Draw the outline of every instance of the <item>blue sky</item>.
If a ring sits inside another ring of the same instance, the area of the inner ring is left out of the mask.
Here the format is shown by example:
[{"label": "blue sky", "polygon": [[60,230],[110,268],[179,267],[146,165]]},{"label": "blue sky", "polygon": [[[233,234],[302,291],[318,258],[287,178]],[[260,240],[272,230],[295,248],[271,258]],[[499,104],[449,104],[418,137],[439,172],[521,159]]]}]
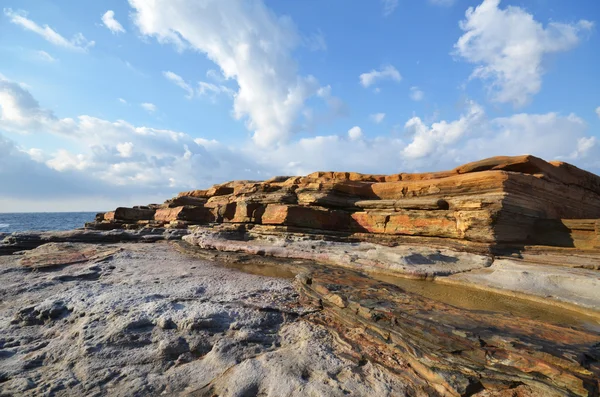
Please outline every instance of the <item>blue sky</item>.
[{"label": "blue sky", "polygon": [[598,32],[600,4],[594,0],[567,2],[560,0],[501,1],[497,0],[368,0],[288,1],[260,0],[113,0],[98,2],[75,2],[63,0],[4,0],[0,24],[0,211],[105,210],[115,206],[160,202],[178,192],[235,179],[266,179],[275,175],[296,175],[324,169],[382,173],[440,170],[485,157],[531,153],[544,158],[569,162],[600,173],[600,38]]}]

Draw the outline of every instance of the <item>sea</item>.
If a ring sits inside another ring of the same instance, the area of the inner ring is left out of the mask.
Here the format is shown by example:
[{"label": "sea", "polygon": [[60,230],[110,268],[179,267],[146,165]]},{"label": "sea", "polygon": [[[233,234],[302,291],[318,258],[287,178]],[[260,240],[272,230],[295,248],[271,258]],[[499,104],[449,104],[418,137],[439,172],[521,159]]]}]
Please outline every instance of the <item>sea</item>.
[{"label": "sea", "polygon": [[41,212],[39,213],[0,213],[0,234],[27,231],[45,231],[68,230],[83,227],[86,222],[92,222],[95,218],[96,212]]}]

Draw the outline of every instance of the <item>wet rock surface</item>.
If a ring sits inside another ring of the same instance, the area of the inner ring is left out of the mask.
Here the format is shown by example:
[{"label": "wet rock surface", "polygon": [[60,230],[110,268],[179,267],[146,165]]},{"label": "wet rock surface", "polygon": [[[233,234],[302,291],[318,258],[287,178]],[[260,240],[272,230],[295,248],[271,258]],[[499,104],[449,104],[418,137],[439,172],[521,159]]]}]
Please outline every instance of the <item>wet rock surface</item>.
[{"label": "wet rock surface", "polygon": [[359,352],[374,361],[396,371],[407,383],[417,388],[421,381],[431,388],[428,393],[447,395],[495,395],[512,389],[512,395],[522,395],[519,386],[532,395],[597,395],[599,391],[600,367],[600,333],[568,324],[562,326],[516,316],[484,311],[468,311],[407,292],[390,284],[370,279],[353,271],[322,267],[298,276],[296,282],[304,298],[322,306],[323,310],[310,316],[313,321],[332,327]]}]

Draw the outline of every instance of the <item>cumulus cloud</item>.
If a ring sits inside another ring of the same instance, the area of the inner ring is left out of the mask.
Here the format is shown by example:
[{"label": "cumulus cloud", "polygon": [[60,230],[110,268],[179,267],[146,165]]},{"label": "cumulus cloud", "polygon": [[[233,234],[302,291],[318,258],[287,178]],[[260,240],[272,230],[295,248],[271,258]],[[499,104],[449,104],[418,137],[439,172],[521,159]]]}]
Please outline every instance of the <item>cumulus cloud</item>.
[{"label": "cumulus cloud", "polygon": [[405,128],[413,137],[412,142],[407,145],[403,151],[404,155],[409,158],[420,158],[433,155],[443,154],[447,147],[457,142],[462,138],[471,130],[480,124],[484,115],[484,109],[474,102],[470,102],[466,113],[457,120],[451,122],[441,121],[428,126],[418,117],[414,117],[407,121]]},{"label": "cumulus cloud", "polygon": [[361,127],[355,126],[348,131],[348,137],[353,141],[361,139],[363,135]]},{"label": "cumulus cloud", "polygon": [[[316,94],[320,86],[313,76],[299,76],[297,64],[292,56],[293,50],[303,42],[291,18],[278,16],[260,0],[249,2],[239,0],[223,1],[211,0],[199,2],[192,0],[182,0],[175,2],[168,0],[157,0],[150,2],[143,0],[128,0],[133,9],[132,18],[143,35],[156,37],[159,42],[171,43],[180,51],[188,49],[200,51],[219,66],[224,77],[235,80],[239,88],[234,96],[233,113],[237,119],[245,119],[247,127],[254,132],[253,139],[258,145],[267,146],[287,141],[302,123],[298,121],[306,109],[305,101]],[[213,93],[215,88],[206,84],[200,84],[200,92]]]},{"label": "cumulus cloud", "polygon": [[115,18],[115,14],[113,10],[108,10],[107,12],[102,15],[101,19],[105,27],[107,27],[113,34],[124,33],[125,33],[125,29],[123,27]]},{"label": "cumulus cloud", "polygon": [[52,44],[72,50],[84,52],[96,44],[94,43],[96,42],[87,40],[81,33],[77,33],[69,40],[62,36],[47,25],[40,26],[32,20],[27,18],[28,13],[22,10],[14,11],[9,8],[5,8],[4,13],[10,20],[13,23],[19,25],[25,29],[33,32],[39,35]]},{"label": "cumulus cloud", "polygon": [[372,121],[377,124],[381,123],[384,119],[386,115],[385,113],[378,113],[374,114],[371,114],[369,117],[371,120]]},{"label": "cumulus cloud", "polygon": [[401,81],[402,77],[398,71],[394,66],[390,65],[385,65],[379,70],[374,69],[369,72],[363,73],[359,76],[360,82],[363,87],[367,88],[379,81],[385,80],[389,79],[397,82]]},{"label": "cumulus cloud", "polygon": [[414,101],[420,101],[424,99],[424,95],[425,95],[423,91],[419,89],[419,87],[414,86],[410,88],[410,98]]},{"label": "cumulus cloud", "polygon": [[128,103],[125,99],[121,98],[118,98],[118,101],[122,104],[127,105]]},{"label": "cumulus cloud", "polygon": [[551,22],[544,26],[522,8],[515,6],[500,9],[500,0],[484,0],[477,8],[470,7],[466,12],[466,19],[460,22],[460,27],[464,32],[454,46],[456,55],[471,63],[477,65],[470,78],[483,80],[493,101],[501,103],[511,103],[518,107],[530,102],[531,97],[540,91],[544,72],[543,60],[549,54],[567,51],[575,47],[579,43],[582,33],[591,29],[594,23],[583,20],[576,23],[568,23]]},{"label": "cumulus cloud", "polygon": [[397,0],[381,0],[381,1],[383,8],[383,15],[387,17],[388,16],[392,14],[396,9],[398,7],[399,1]]},{"label": "cumulus cloud", "polygon": [[157,106],[155,104],[151,103],[144,103],[140,104],[140,106],[147,111],[151,113],[155,112],[157,110]]},{"label": "cumulus cloud", "polygon": [[50,122],[54,122],[55,119],[51,112],[40,108],[36,99],[25,89],[18,83],[4,78],[0,74],[0,127],[5,131],[9,131],[25,133],[37,130],[42,126]]},{"label": "cumulus cloud", "polygon": [[598,107],[597,107],[595,111],[598,117],[600,118],[600,106]]}]

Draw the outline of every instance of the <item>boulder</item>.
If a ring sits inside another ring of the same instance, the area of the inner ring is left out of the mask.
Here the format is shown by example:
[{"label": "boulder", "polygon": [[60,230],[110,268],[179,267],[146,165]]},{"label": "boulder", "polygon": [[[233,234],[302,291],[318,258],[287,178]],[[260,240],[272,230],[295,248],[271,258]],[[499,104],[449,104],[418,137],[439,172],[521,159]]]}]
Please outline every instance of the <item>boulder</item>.
[{"label": "boulder", "polygon": [[166,222],[178,221],[178,220],[191,222],[192,223],[205,223],[214,222],[216,216],[207,208],[201,207],[181,206],[180,207],[170,208],[164,208],[156,210],[155,216],[155,220]]},{"label": "boulder", "polygon": [[133,222],[141,220],[152,220],[154,216],[155,211],[151,209],[147,208],[134,208],[118,207],[115,211],[104,213],[104,219],[110,221],[120,220],[121,221],[133,221]]}]

